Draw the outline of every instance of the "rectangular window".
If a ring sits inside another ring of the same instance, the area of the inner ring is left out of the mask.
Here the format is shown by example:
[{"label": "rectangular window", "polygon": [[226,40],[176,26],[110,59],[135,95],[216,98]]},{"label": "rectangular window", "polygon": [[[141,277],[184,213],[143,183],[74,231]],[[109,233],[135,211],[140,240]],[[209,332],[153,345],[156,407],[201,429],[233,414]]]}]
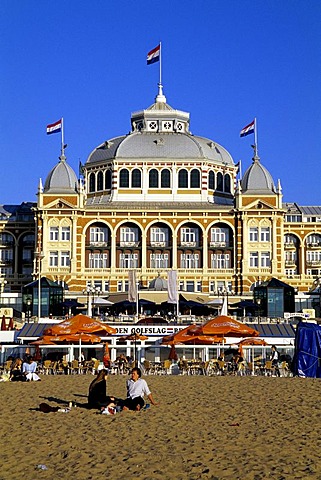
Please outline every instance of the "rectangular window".
[{"label": "rectangular window", "polygon": [[258,240],[258,228],[256,227],[251,227],[249,230],[249,241],[252,242],[257,242]]},{"label": "rectangular window", "polygon": [[260,257],[261,268],[262,267],[270,267],[271,263],[270,258],[270,252],[261,252]]},{"label": "rectangular window", "polygon": [[321,251],[307,251],[307,261],[310,262],[315,262],[319,263],[321,260]]},{"label": "rectangular window", "polygon": [[151,230],[151,242],[154,243],[166,244],[168,241],[168,229],[166,228],[156,227],[152,227]]},{"label": "rectangular window", "polygon": [[138,242],[138,228],[130,227],[122,227],[120,230],[120,242],[125,243],[134,243]]},{"label": "rectangular window", "polygon": [[228,243],[229,241],[229,230],[226,228],[211,228],[211,238],[210,242],[213,243]]},{"label": "rectangular window", "polygon": [[212,254],[211,257],[211,268],[214,269],[223,269],[230,268],[230,254],[224,254],[220,253],[222,254]]},{"label": "rectangular window", "polygon": [[107,253],[103,254],[99,253],[91,253],[93,254],[89,254],[89,268],[100,269],[104,268],[108,268],[108,255]]},{"label": "rectangular window", "polygon": [[184,243],[193,243],[193,244],[198,242],[198,230],[197,228],[185,227],[181,229],[181,242]]},{"label": "rectangular window", "polygon": [[296,262],[297,258],[297,254],[296,251],[286,251],[285,254],[285,261],[288,262]]},{"label": "rectangular window", "polygon": [[58,251],[53,251],[49,252],[49,266],[52,267],[58,267]]},{"label": "rectangular window", "polygon": [[258,268],[258,252],[250,252],[249,257],[249,266],[252,267]]},{"label": "rectangular window", "polygon": [[138,254],[120,254],[120,268],[138,268]]},{"label": "rectangular window", "polygon": [[90,227],[90,243],[93,244],[104,244],[108,242],[108,229],[103,227],[99,227],[95,226],[96,227]]},{"label": "rectangular window", "polygon": [[27,261],[32,259],[32,251],[27,249],[24,249],[22,253],[22,260]]},{"label": "rectangular window", "polygon": [[59,239],[59,228],[57,227],[50,227],[49,230],[49,240],[52,241],[58,241]]},{"label": "rectangular window", "polygon": [[198,292],[202,292],[202,283],[201,281],[197,281],[196,284],[196,291]]},{"label": "rectangular window", "polygon": [[64,227],[62,227],[61,230],[61,240],[64,241],[70,241],[70,227],[68,226]]},{"label": "rectangular window", "polygon": [[169,267],[168,260],[168,254],[151,254],[150,257],[150,268],[161,269],[167,268]]},{"label": "rectangular window", "polygon": [[194,281],[186,281],[186,291],[189,292],[194,292]]},{"label": "rectangular window", "polygon": [[199,254],[181,254],[180,261],[181,259],[181,268],[189,269],[190,268],[199,268]]},{"label": "rectangular window", "polygon": [[62,251],[60,254],[60,263],[62,267],[66,267],[70,266],[70,252],[68,251]]},{"label": "rectangular window", "polygon": [[[5,261],[11,261],[13,258],[13,250],[11,249],[5,249],[0,252],[1,257],[1,261],[7,262]],[[31,255],[31,250],[30,253]]]},{"label": "rectangular window", "polygon": [[268,227],[262,227],[260,230],[260,241],[263,242],[270,242],[270,228]]}]

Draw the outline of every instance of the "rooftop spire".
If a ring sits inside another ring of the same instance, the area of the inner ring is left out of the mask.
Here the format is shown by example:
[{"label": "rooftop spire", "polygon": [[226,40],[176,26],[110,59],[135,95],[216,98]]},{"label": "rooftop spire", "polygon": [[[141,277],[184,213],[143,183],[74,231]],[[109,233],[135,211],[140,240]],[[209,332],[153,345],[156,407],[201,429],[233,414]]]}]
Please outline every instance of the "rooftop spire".
[{"label": "rooftop spire", "polygon": [[164,94],[163,93],[163,87],[161,83],[158,83],[158,95],[156,97],[155,102],[158,103],[166,103],[166,98]]}]

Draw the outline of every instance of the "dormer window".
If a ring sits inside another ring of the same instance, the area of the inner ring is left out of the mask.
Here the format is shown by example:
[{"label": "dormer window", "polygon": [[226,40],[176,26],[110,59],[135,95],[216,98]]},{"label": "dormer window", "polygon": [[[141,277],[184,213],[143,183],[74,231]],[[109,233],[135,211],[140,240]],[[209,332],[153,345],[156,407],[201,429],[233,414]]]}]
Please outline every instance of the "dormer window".
[{"label": "dormer window", "polygon": [[184,130],[184,124],[181,122],[177,122],[176,125],[176,130],[179,132],[183,132]]},{"label": "dormer window", "polygon": [[150,122],[149,122],[148,126],[149,130],[153,131],[157,131],[157,129],[158,125],[156,121],[152,121]]},{"label": "dormer window", "polygon": [[162,122],[162,127],[163,131],[172,131],[173,129],[173,125],[171,121],[166,121]]}]

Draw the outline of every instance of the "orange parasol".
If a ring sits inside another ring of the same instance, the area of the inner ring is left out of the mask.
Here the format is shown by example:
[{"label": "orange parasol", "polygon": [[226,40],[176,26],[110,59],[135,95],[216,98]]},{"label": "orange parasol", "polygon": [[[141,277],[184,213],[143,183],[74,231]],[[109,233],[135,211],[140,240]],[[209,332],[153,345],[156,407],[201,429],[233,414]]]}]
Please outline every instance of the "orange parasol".
[{"label": "orange parasol", "polygon": [[95,333],[103,334],[108,335],[117,333],[116,329],[110,326],[92,318],[82,314],[79,314],[75,316],[58,324],[52,326],[46,329],[44,332],[45,335],[56,335],[88,333],[88,334]]},{"label": "orange parasol", "polygon": [[227,316],[222,315],[210,320],[201,327],[203,334],[216,335],[222,336],[241,337],[254,337],[259,335],[259,332],[250,327],[243,323],[239,322],[232,318]]},{"label": "orange parasol", "polygon": [[257,345],[260,346],[266,346],[269,344],[263,339],[253,337],[255,338],[246,338],[242,340],[238,343],[240,346],[244,346],[248,345],[253,346]]}]

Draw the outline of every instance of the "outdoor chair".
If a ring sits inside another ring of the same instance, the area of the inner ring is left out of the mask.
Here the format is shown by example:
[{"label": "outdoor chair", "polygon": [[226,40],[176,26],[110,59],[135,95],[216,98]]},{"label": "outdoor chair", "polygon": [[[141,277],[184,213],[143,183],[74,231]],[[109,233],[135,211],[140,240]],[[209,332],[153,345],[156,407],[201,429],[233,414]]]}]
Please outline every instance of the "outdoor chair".
[{"label": "outdoor chair", "polygon": [[273,366],[272,365],[272,361],[266,361],[265,366],[265,375],[268,376],[272,376],[272,374],[273,374],[275,370]]},{"label": "outdoor chair", "polygon": [[225,375],[226,369],[226,365],[224,361],[222,360],[218,360],[217,363],[218,364],[218,368],[217,375]]},{"label": "outdoor chair", "polygon": [[165,360],[162,366],[163,372],[163,374],[170,374],[171,372],[170,368],[172,363],[171,360]]},{"label": "outdoor chair", "polygon": [[70,373],[73,374],[79,374],[80,372],[81,366],[80,368],[78,360],[73,360],[71,363],[70,369]]},{"label": "outdoor chair", "polygon": [[291,373],[289,369],[288,363],[286,361],[282,361],[280,366],[279,369],[281,378],[282,377],[288,377],[290,374]]},{"label": "outdoor chair", "polygon": [[50,360],[45,360],[43,363],[42,369],[44,374],[48,375],[48,374],[52,373],[52,361]]},{"label": "outdoor chair", "polygon": [[146,360],[144,362],[144,371],[145,375],[148,375],[152,373],[152,371],[150,361]]},{"label": "outdoor chair", "polygon": [[12,360],[9,360],[5,362],[3,368],[3,372],[5,373],[9,373],[11,369],[13,362]]}]

